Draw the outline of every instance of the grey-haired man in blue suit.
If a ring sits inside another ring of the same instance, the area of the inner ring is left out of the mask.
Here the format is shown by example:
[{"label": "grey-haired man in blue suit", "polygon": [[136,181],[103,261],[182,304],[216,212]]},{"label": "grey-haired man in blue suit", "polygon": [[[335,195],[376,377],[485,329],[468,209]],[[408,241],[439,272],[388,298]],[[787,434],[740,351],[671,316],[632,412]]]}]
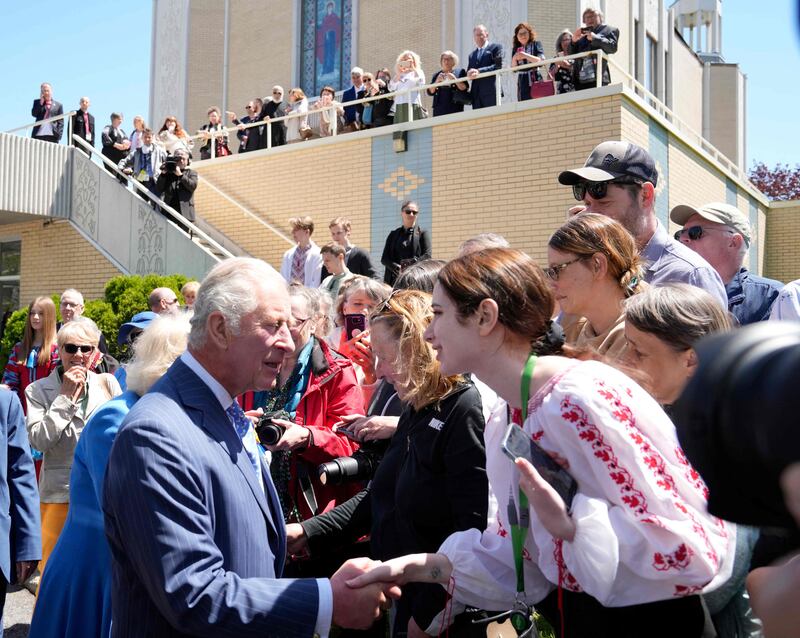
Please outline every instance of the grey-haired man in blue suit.
[{"label": "grey-haired man in blue suit", "polygon": [[378,615],[386,599],[380,588],[349,589],[344,582],[373,564],[368,558],[349,561],[330,579],[280,579],[286,553],[285,529],[279,501],[265,460],[256,443],[252,426],[233,399],[246,390],[266,390],[273,385],[285,354],[294,348],[287,324],[291,319],[288,291],[280,275],[262,261],[238,257],[216,265],[201,284],[192,318],[188,350],[134,407],[121,426],[109,459],[103,499],[106,532],[112,552],[113,637],[143,636],[285,637],[326,636],[332,624],[354,628],[367,628]]}]

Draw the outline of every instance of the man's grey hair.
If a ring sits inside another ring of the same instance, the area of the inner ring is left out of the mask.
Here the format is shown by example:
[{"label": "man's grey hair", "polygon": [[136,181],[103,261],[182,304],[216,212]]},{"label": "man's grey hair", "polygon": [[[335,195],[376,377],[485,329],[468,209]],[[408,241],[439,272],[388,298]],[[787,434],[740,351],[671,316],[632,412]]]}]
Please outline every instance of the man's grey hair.
[{"label": "man's grey hair", "polygon": [[191,319],[191,330],[189,336],[189,347],[200,348],[205,344],[207,322],[210,315],[215,312],[221,313],[227,325],[234,334],[239,334],[241,318],[256,309],[258,302],[258,296],[254,294],[255,290],[263,289],[266,283],[271,280],[278,281],[285,286],[285,282],[273,268],[263,261],[253,258],[238,257],[225,260],[216,265],[202,281],[194,306],[194,314]]},{"label": "man's grey hair", "polygon": [[503,236],[497,233],[490,232],[486,233],[482,233],[466,240],[459,246],[458,257],[491,248],[509,248],[510,244]]},{"label": "man's grey hair", "polygon": [[581,14],[582,19],[587,13],[592,13],[598,16],[598,22],[602,24],[604,16],[600,9],[589,6],[585,8]]},{"label": "man's grey hair", "polygon": [[63,291],[60,297],[59,302],[63,301],[64,296],[69,295],[74,296],[78,298],[81,305],[84,305],[84,299],[82,293],[74,288],[70,288]]}]

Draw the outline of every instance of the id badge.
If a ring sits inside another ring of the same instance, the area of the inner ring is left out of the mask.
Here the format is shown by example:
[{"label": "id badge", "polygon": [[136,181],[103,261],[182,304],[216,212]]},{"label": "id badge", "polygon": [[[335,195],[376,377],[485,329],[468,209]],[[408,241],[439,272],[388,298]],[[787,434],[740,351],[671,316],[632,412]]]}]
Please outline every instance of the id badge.
[{"label": "id badge", "polygon": [[500,623],[496,621],[487,625],[486,634],[487,638],[517,638],[518,634],[512,623],[510,618],[507,618],[504,622]]}]

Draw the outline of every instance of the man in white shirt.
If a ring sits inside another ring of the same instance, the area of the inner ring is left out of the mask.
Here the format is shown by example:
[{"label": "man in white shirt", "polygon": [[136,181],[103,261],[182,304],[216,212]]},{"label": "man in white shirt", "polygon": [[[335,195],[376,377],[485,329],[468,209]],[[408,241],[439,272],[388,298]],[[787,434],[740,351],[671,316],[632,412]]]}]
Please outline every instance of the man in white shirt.
[{"label": "man in white shirt", "polygon": [[314,229],[313,219],[309,216],[289,218],[292,237],[297,245],[284,253],[280,272],[287,283],[298,282],[310,288],[318,288],[321,282],[322,258],[319,247],[311,239]]}]

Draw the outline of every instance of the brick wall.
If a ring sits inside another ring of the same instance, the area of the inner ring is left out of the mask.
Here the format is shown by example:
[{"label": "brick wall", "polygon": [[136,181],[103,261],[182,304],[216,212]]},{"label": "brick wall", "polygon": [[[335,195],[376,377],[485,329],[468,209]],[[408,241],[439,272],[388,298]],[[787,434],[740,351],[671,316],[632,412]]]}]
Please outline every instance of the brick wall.
[{"label": "brick wall", "polygon": [[109,279],[121,273],[66,221],[55,221],[45,225],[40,221],[34,221],[0,226],[0,240],[7,238],[19,238],[21,243],[20,288],[20,304],[24,306],[37,296],[59,293],[69,287],[79,289],[87,299],[102,298],[105,284]]},{"label": "brick wall", "polygon": [[766,229],[766,244],[765,275],[786,282],[800,278],[800,251],[798,251],[798,237],[800,237],[800,199],[789,202],[772,202],[767,215],[768,223]]}]

